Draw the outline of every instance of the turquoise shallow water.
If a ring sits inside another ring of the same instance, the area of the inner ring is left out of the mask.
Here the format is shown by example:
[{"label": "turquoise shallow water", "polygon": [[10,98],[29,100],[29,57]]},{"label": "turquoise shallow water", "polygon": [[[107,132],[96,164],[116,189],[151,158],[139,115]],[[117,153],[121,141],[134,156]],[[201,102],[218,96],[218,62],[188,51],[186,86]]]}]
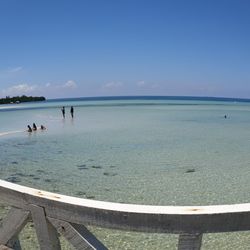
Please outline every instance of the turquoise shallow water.
[{"label": "turquoise shallow water", "polygon": [[[21,104],[0,107],[0,159],[0,178],[33,187],[75,196],[100,200],[142,204],[165,205],[199,205],[241,203],[249,202],[250,158],[249,152],[250,144],[250,103],[218,102],[190,100],[126,100],[84,101],[71,101]],[[35,132],[30,134],[24,131],[27,125],[34,122],[45,125],[48,130]],[[75,119],[70,119],[69,108],[70,104],[75,106]],[[66,105],[66,118],[62,119],[60,107]],[[135,249],[125,245],[123,249]],[[155,249],[162,249],[159,244]],[[249,236],[244,241],[249,241]],[[226,113],[227,119],[223,118]]]}]

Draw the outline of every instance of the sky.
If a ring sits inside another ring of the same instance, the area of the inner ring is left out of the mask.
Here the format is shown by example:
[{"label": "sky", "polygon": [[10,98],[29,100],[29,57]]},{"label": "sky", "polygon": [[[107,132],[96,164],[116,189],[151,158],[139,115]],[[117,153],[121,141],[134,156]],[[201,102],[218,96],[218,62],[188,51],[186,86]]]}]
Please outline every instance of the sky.
[{"label": "sky", "polygon": [[0,0],[0,97],[20,95],[44,96],[49,99],[54,98],[102,96],[151,95],[182,96],[205,96],[250,98],[250,0],[244,0],[64,0],[45,0],[41,1],[27,0]]}]

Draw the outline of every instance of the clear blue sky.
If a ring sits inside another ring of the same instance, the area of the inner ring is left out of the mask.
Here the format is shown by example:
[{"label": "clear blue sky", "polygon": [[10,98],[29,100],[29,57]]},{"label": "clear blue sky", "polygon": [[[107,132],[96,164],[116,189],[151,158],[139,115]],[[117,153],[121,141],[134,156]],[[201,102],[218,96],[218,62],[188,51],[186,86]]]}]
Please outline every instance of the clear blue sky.
[{"label": "clear blue sky", "polygon": [[250,0],[185,0],[181,1],[175,0],[76,0],[45,0],[41,1],[27,0],[0,0],[0,96],[21,94],[36,95],[43,95],[48,98],[92,96],[127,95],[177,95],[238,97],[250,98]]}]

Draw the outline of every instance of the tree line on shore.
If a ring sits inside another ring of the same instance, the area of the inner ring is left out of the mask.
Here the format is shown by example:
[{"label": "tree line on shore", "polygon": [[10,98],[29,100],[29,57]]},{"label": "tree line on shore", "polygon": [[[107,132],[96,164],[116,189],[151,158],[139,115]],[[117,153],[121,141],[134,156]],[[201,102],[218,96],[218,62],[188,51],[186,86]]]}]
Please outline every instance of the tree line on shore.
[{"label": "tree line on shore", "polygon": [[28,96],[23,95],[21,96],[16,96],[14,97],[6,96],[6,98],[1,98],[0,100],[0,104],[8,104],[15,103],[28,102],[41,101],[45,101],[46,99],[46,98],[42,96],[38,97]]}]

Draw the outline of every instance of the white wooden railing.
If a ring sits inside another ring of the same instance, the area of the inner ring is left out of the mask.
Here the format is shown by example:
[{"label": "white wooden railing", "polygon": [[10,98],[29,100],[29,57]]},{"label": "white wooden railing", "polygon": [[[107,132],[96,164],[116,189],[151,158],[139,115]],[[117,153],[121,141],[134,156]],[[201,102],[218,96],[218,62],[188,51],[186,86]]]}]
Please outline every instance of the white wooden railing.
[{"label": "white wooden railing", "polygon": [[28,221],[33,221],[36,231],[40,247],[40,249],[47,250],[61,249],[58,233],[62,235],[77,249],[107,249],[85,226],[91,225],[100,227],[132,231],[162,233],[170,233],[179,234],[178,250],[189,249],[195,250],[201,248],[202,242],[202,235],[206,233],[229,232],[250,230],[250,203],[243,204],[212,206],[156,206],[125,204],[97,201],[72,197],[48,192],[26,187],[0,180],[0,202],[11,207],[10,211],[2,221],[0,229],[0,249],[22,249],[18,239],[18,235],[24,227]]}]

